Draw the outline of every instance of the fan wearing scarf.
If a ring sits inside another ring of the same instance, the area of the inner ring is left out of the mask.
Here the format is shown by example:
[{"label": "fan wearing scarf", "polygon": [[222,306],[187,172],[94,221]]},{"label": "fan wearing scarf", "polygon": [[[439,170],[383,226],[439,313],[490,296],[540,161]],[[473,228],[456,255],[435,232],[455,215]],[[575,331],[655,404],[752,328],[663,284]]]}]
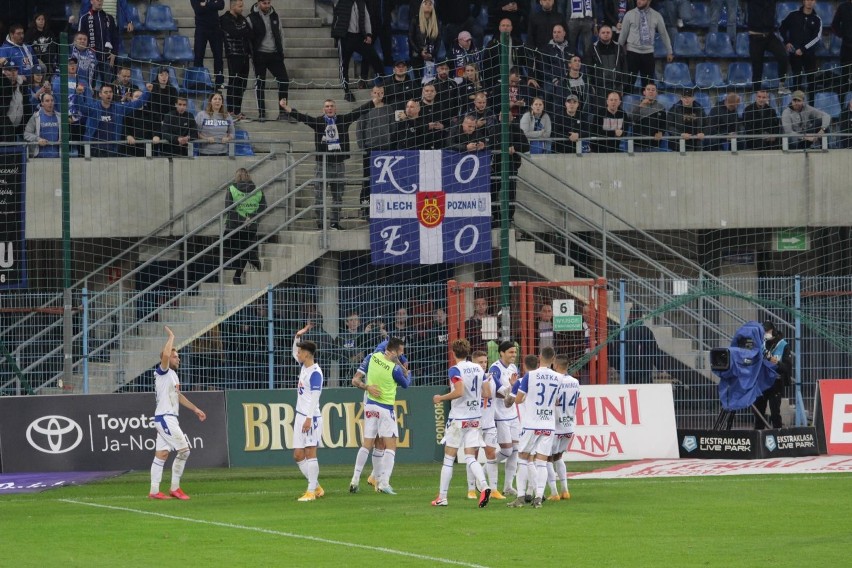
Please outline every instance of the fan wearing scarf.
[{"label": "fan wearing scarf", "polygon": [[323,115],[313,117],[291,108],[283,98],[279,103],[281,109],[291,117],[313,129],[315,133],[316,163],[316,179],[315,190],[318,228],[322,230],[324,219],[324,185],[328,187],[333,202],[329,215],[329,229],[340,229],[339,222],[345,184],[345,162],[349,157],[349,140],[348,129],[359,117],[373,107],[372,101],[346,114],[337,114],[336,102],[332,99],[325,99],[323,107]]},{"label": "fan wearing scarf", "polygon": [[653,81],[655,76],[654,35],[659,34],[667,54],[666,59],[669,63],[673,61],[673,53],[671,41],[666,29],[664,21],[660,13],[649,7],[650,0],[636,0],[636,7],[625,14],[622,24],[622,29],[617,42],[625,48],[628,71],[634,78],[637,74],[644,79],[640,83],[644,85]]}]

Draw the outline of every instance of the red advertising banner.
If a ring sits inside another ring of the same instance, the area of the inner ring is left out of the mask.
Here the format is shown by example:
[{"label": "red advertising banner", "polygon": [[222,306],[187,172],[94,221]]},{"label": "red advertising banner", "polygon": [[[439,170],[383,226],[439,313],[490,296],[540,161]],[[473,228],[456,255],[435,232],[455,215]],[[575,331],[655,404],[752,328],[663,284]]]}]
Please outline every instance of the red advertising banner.
[{"label": "red advertising banner", "polygon": [[852,455],[852,379],[830,379],[828,380],[820,380],[818,386],[823,416],[826,442],[828,453],[834,455]]}]

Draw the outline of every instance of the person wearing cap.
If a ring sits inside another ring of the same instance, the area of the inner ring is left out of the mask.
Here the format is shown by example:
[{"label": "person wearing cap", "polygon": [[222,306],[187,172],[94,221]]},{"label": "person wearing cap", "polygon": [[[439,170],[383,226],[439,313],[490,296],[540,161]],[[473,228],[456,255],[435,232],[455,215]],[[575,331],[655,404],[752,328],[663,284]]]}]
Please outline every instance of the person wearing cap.
[{"label": "person wearing cap", "polygon": [[[625,14],[622,23],[622,29],[617,43],[625,48],[627,57],[627,67],[630,74],[634,76],[638,75],[641,79],[642,84],[653,81],[655,76],[654,38],[656,33],[659,34],[665,48],[667,62],[673,62],[673,53],[672,44],[661,14],[650,7],[650,0],[636,0],[636,7]],[[629,80],[625,83],[632,84]]]},{"label": "person wearing cap", "polygon": [[436,89],[436,101],[441,107],[444,114],[452,119],[458,115],[460,103],[459,100],[459,86],[451,72],[451,64],[447,61],[440,61],[436,66],[436,77],[432,82]]},{"label": "person wearing cap", "polygon": [[476,47],[473,40],[473,36],[468,31],[462,31],[458,36],[456,41],[453,44],[450,52],[452,61],[454,62],[456,77],[463,77],[465,65],[473,65],[480,66],[480,61],[481,53]]},{"label": "person wearing cap", "polygon": [[811,77],[818,69],[816,50],[822,39],[822,32],[823,22],[815,10],[816,0],[802,0],[802,5],[799,9],[789,13],[781,23],[779,31],[789,57],[790,69],[792,73],[792,85],[794,89],[799,89],[810,83],[802,75],[802,70]]},{"label": "person wearing cap", "polygon": [[792,99],[789,105],[783,110],[781,118],[782,128],[782,133],[788,140],[788,148],[793,149],[805,149],[814,146],[827,131],[831,121],[830,115],[807,104],[805,92],[798,90],[792,93]]},{"label": "person wearing cap", "polygon": [[[344,93],[344,99],[348,102],[355,102],[355,98],[351,91],[349,80],[349,67],[351,59],[354,53],[358,53],[374,70],[377,78],[384,73],[383,65],[375,50],[374,43],[375,32],[372,28],[372,19],[365,0],[338,0],[333,11],[333,19],[331,29],[331,36],[335,41],[338,52],[340,77]],[[362,65],[361,72],[361,79],[366,81],[366,67]],[[382,45],[384,51],[390,51],[390,47]]]},{"label": "person wearing cap", "polygon": [[2,78],[0,78],[0,141],[8,142],[18,141],[23,133],[25,108],[24,95],[21,88],[25,78],[19,75],[17,63],[7,59],[2,65]]},{"label": "person wearing cap", "polygon": [[726,94],[722,100],[711,110],[707,119],[707,133],[715,137],[725,136],[728,140],[717,138],[705,141],[705,149],[717,151],[729,149],[730,144],[729,140],[735,137],[743,131],[743,124],[740,105],[741,100],[739,94],[731,92]]},{"label": "person wearing cap", "polygon": [[250,65],[251,43],[252,30],[243,14],[244,0],[229,0],[229,10],[219,17],[219,24],[222,30],[224,38],[224,49],[228,64],[228,72],[227,101],[235,118],[235,122],[247,120],[242,111],[242,103],[248,80]]},{"label": "person wearing cap", "polygon": [[25,103],[28,107],[27,114],[32,114],[39,105],[44,94],[53,92],[51,82],[46,80],[45,75],[45,69],[43,65],[39,64],[33,67],[33,71],[27,84],[27,97],[25,97]]},{"label": "person wearing cap", "polygon": [[686,142],[686,151],[701,151],[707,125],[705,112],[700,105],[695,104],[694,88],[683,88],[680,94],[680,100],[670,108],[667,114],[668,130],[671,134],[679,136]]},{"label": "person wearing cap", "polygon": [[32,68],[39,62],[31,46],[24,43],[24,29],[22,25],[14,24],[9,27],[8,35],[0,48],[0,65],[4,65],[8,62],[13,63],[22,77],[29,77],[32,72]]},{"label": "person wearing cap", "polygon": [[435,65],[440,37],[440,28],[437,14],[435,10],[433,0],[421,0],[418,12],[410,18],[408,37],[409,54],[414,68],[424,81],[434,78],[435,74]]},{"label": "person wearing cap", "polygon": [[[771,423],[772,428],[779,428],[783,426],[781,414],[781,404],[785,386],[789,386],[792,382],[793,362],[791,348],[781,331],[777,329],[773,322],[767,321],[762,324],[765,332],[763,354],[768,364],[776,369],[777,377],[773,384],[755,400],[754,407],[757,412],[755,416],[754,428],[758,430],[766,428],[764,421]],[[770,416],[766,416],[767,403],[770,410]]]},{"label": "person wearing cap", "polygon": [[399,59],[394,62],[393,74],[385,83],[385,102],[396,110],[403,110],[407,101],[415,98],[419,90],[419,82],[415,82],[409,75],[409,69],[407,61],[403,59]]},{"label": "person wearing cap", "polygon": [[572,153],[576,151],[576,142],[583,138],[587,138],[589,134],[588,130],[589,126],[585,115],[579,110],[580,102],[577,96],[570,93],[565,99],[563,111],[554,115],[552,136],[556,139],[553,145],[554,153]]},{"label": "person wearing cap", "polygon": [[477,19],[484,6],[491,3],[486,0],[474,0],[470,2],[460,2],[456,0],[436,0],[436,9],[441,17],[441,26],[442,40],[447,54],[451,53],[453,45],[462,31],[467,31],[472,35],[474,44],[478,46],[483,46],[483,29],[479,24]]},{"label": "person wearing cap", "polygon": [[776,111],[770,104],[770,96],[767,90],[758,90],[754,96],[754,102],[745,108],[743,116],[743,130],[745,135],[758,135],[762,138],[747,138],[743,140],[742,146],[748,150],[767,149],[780,149],[780,136],[781,126],[780,119]]},{"label": "person wearing cap", "polygon": [[97,62],[93,78],[93,83],[110,84],[113,79],[113,69],[119,43],[119,29],[114,17],[103,11],[103,0],[91,0],[91,10],[80,17],[78,31],[85,33],[88,39],[88,46],[94,50]]}]

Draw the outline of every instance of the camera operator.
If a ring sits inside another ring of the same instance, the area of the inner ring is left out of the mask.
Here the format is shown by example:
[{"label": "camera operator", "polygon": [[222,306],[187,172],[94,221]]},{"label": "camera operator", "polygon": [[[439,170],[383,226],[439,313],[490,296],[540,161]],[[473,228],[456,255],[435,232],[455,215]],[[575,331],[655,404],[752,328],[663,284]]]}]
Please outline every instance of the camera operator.
[{"label": "camera operator", "polygon": [[[790,346],[781,331],[777,330],[772,322],[766,321],[763,325],[765,333],[764,354],[765,359],[776,366],[777,377],[773,385],[762,393],[756,400],[754,404],[755,409],[766,419],[766,407],[768,403],[771,414],[771,423],[773,428],[782,428],[782,422],[780,410],[784,388],[792,383],[792,356]],[[765,426],[761,416],[755,415],[755,429],[763,429]]]}]

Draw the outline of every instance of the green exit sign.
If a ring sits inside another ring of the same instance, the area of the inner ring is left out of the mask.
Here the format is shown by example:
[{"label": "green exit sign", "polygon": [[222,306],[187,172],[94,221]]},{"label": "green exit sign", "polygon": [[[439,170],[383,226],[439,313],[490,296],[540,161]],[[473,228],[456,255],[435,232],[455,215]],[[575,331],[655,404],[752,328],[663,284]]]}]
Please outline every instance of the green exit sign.
[{"label": "green exit sign", "polygon": [[808,236],[805,229],[797,230],[791,230],[777,231],[776,236],[775,249],[778,251],[805,251],[809,250]]},{"label": "green exit sign", "polygon": [[554,316],[553,323],[554,331],[583,331],[583,315],[569,315],[567,316]]}]

